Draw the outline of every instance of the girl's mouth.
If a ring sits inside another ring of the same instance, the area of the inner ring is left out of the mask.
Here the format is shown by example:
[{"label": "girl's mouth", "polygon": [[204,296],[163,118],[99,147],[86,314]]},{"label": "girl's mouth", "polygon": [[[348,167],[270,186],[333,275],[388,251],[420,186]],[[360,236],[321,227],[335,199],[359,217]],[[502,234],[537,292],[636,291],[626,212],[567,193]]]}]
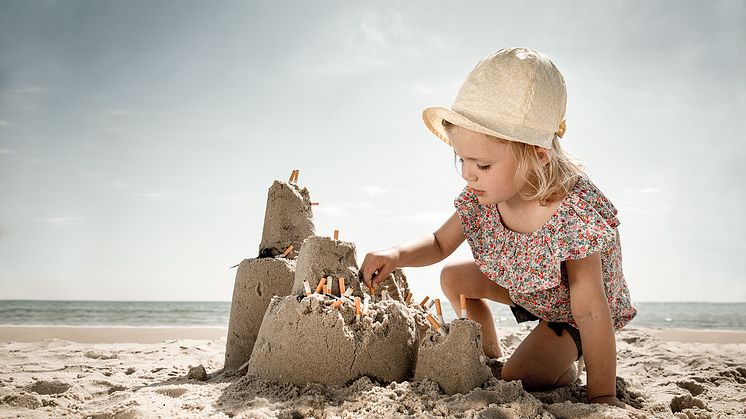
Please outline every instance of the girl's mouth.
[{"label": "girl's mouth", "polygon": [[481,190],[475,189],[470,187],[471,191],[478,196],[481,196],[486,192]]}]

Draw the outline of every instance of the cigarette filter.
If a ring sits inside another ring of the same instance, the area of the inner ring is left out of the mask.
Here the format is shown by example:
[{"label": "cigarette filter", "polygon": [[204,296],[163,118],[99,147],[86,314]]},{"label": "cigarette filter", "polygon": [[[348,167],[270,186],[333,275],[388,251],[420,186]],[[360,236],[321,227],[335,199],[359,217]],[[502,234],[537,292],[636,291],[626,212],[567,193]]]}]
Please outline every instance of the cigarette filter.
[{"label": "cigarette filter", "polygon": [[343,299],[339,299],[332,303],[331,307],[337,309],[346,301]]},{"label": "cigarette filter", "polygon": [[293,251],[294,247],[295,246],[291,245],[283,252],[282,257],[287,257],[288,254]]},{"label": "cigarette filter", "polygon": [[320,293],[324,289],[326,282],[326,278],[322,277],[319,282],[315,290],[315,293]]},{"label": "cigarette filter", "polygon": [[343,296],[348,298],[352,295],[353,289],[351,288],[347,288],[344,293]]},{"label": "cigarette filter", "polygon": [[427,295],[419,304],[419,305],[424,307],[424,304],[428,301],[429,297]]},{"label": "cigarette filter", "polygon": [[296,170],[294,170],[296,169],[292,170],[290,177],[288,181],[289,182],[293,182],[294,179],[296,174]]},{"label": "cigarette filter", "polygon": [[355,297],[356,315],[356,320],[359,321],[360,321],[361,312],[360,297]]},{"label": "cigarette filter", "polygon": [[339,238],[339,230],[334,230],[333,236],[334,240],[338,240]]},{"label": "cigarette filter", "polygon": [[431,300],[427,303],[427,307],[426,307],[428,310],[432,308],[432,307],[435,303],[435,300]]},{"label": "cigarette filter", "polygon": [[461,309],[460,318],[462,319],[466,319],[467,317],[466,298],[464,294],[460,294],[460,303]]},{"label": "cigarette filter", "polygon": [[362,316],[366,316],[368,312],[369,308],[369,298],[366,297],[364,300],[362,310]]},{"label": "cigarette filter", "polygon": [[435,330],[443,336],[444,336],[448,335],[446,333],[439,323],[433,318],[431,314],[427,314],[427,319]]},{"label": "cigarette filter", "polygon": [[338,279],[340,294],[341,295],[345,293],[345,281],[344,277],[339,277]]},{"label": "cigarette filter", "polygon": [[310,285],[307,279],[304,279],[304,285],[305,295],[307,296],[311,294],[312,293],[311,290]]},{"label": "cigarette filter", "polygon": [[410,292],[408,292],[405,298],[405,303],[408,304],[410,303],[412,297],[412,293]]}]

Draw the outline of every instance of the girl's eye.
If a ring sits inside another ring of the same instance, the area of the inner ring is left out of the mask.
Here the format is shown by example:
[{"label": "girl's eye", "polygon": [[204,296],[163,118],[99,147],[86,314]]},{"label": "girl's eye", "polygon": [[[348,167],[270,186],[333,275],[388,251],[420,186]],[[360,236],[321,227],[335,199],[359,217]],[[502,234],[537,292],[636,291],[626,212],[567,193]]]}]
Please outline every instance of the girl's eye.
[{"label": "girl's eye", "polygon": [[477,168],[480,170],[487,170],[492,166],[490,165],[483,166],[481,165],[477,165]]}]

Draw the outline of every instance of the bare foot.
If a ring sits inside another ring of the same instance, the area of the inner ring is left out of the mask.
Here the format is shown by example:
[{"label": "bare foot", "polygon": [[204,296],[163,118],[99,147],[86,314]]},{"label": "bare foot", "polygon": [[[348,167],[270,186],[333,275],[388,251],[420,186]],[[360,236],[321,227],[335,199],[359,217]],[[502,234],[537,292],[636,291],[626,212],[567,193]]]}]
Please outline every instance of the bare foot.
[{"label": "bare foot", "polygon": [[502,357],[502,352],[501,347],[499,343],[495,343],[497,344],[488,344],[483,346],[483,350],[485,355],[489,358],[498,358]]}]

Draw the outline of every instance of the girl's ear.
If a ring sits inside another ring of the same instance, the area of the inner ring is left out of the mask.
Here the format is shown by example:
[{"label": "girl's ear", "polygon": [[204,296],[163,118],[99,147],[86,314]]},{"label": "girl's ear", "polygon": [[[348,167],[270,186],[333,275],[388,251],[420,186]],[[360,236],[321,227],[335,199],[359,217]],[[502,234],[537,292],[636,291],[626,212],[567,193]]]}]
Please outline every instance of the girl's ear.
[{"label": "girl's ear", "polygon": [[546,165],[549,163],[550,157],[550,152],[548,149],[538,146],[534,145],[534,149],[537,157],[539,161],[542,165]]}]

